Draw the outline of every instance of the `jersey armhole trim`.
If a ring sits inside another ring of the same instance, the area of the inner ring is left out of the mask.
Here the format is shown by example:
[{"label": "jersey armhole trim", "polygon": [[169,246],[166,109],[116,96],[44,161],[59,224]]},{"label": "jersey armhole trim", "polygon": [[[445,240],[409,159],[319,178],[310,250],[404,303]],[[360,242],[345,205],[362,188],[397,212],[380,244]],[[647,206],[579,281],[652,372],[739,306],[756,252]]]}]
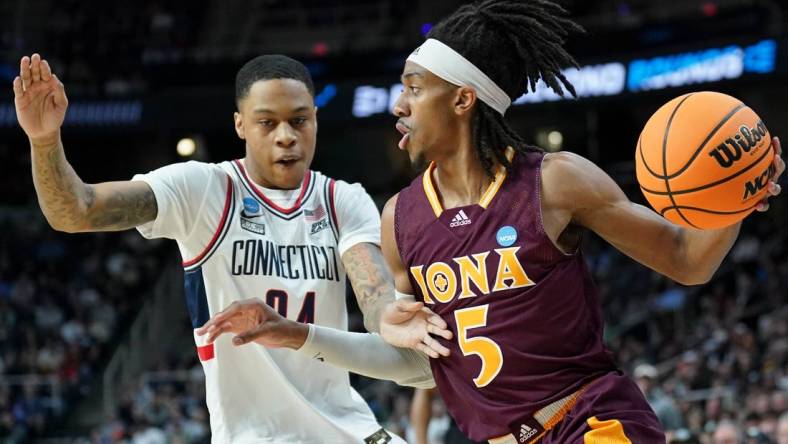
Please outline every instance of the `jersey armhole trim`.
[{"label": "jersey armhole trim", "polygon": [[322,197],[323,203],[328,209],[326,213],[326,218],[331,229],[335,240],[338,247],[339,239],[339,233],[337,225],[334,220],[333,215],[333,205],[332,194],[330,184],[334,180],[327,178],[323,182],[323,195]]},{"label": "jersey armhole trim", "polygon": [[208,244],[201,253],[191,260],[183,261],[182,266],[187,269],[195,268],[200,266],[202,262],[210,257],[210,253],[212,253],[221,242],[228,232],[233,213],[231,210],[234,199],[234,189],[231,177],[227,174],[227,189],[225,202],[221,218],[212,238]]},{"label": "jersey armhole trim", "polygon": [[393,223],[395,246],[401,262],[404,267],[405,261],[404,252],[401,247],[402,243],[403,244],[401,236],[402,236],[399,226],[400,204],[402,193],[398,193],[396,196],[396,200],[394,212],[394,218]]},{"label": "jersey armhole trim", "polygon": [[337,241],[339,240],[340,228],[337,217],[335,207],[335,189],[336,181],[333,179],[329,179],[328,188],[328,200],[330,211],[330,216],[334,225],[336,229]]}]

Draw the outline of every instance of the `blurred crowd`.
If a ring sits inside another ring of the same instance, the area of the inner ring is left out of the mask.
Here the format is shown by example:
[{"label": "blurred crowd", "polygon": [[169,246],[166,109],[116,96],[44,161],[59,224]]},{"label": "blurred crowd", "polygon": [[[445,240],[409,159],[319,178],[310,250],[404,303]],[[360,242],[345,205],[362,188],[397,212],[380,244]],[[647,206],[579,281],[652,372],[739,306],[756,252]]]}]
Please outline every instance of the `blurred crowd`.
[{"label": "blurred crowd", "polygon": [[56,2],[31,2],[27,7],[30,15],[41,14],[47,18],[40,22],[30,20],[24,29],[17,29],[12,14],[0,19],[4,29],[0,29],[0,47],[7,49],[8,60],[17,59],[19,54],[37,51],[46,57],[59,77],[68,84],[69,94],[77,96],[114,96],[144,93],[148,87],[144,70],[146,65],[180,60],[187,49],[192,47],[200,36],[200,22],[205,14],[204,1],[167,1],[147,0],[140,2],[111,2],[72,0]]},{"label": "blurred crowd", "polygon": [[123,396],[114,416],[92,432],[91,437],[82,442],[103,444],[127,442],[134,444],[206,444],[210,442],[210,428],[207,408],[205,404],[205,381],[201,365],[195,355],[160,365],[155,371],[146,373],[140,378],[138,384],[129,388]]},{"label": "blurred crowd", "polygon": [[143,243],[138,235],[131,233],[107,235],[66,235],[54,232],[45,224],[41,215],[27,210],[14,211],[7,210],[0,216],[0,442],[28,442],[42,435],[63,419],[69,407],[81,399],[99,379],[96,375],[102,363],[112,351],[114,343],[149,288],[159,264],[158,245]]},{"label": "blurred crowd", "polygon": [[608,322],[608,341],[622,368],[633,376],[669,433],[669,442],[682,443],[747,444],[788,443],[788,299],[785,289],[788,284],[788,234],[782,229],[787,207],[784,202],[775,202],[768,214],[751,217],[745,222],[738,240],[711,282],[701,287],[681,287],[642,267],[594,239],[588,250],[587,258],[596,276]]}]

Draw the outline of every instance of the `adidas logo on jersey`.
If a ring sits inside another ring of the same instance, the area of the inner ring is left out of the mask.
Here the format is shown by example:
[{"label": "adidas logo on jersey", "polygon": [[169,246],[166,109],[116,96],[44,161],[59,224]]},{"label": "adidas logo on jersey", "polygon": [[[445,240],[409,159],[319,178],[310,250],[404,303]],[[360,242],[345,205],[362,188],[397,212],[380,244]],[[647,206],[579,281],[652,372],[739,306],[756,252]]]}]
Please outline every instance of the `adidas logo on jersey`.
[{"label": "adidas logo on jersey", "polygon": [[471,224],[472,220],[465,214],[464,210],[460,210],[455,216],[450,223],[450,227],[454,228],[455,227]]},{"label": "adidas logo on jersey", "polygon": [[520,432],[519,441],[520,443],[524,443],[534,435],[537,433],[537,430],[526,425],[527,424],[522,424],[520,428]]}]

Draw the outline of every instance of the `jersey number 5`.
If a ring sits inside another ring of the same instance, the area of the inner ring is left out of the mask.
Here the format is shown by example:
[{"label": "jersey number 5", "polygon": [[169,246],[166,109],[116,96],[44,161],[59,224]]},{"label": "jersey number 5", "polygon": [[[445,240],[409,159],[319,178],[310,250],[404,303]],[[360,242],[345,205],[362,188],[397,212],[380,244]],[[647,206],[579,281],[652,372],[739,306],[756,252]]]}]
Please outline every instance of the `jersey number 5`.
[{"label": "jersey number 5", "polygon": [[503,356],[500,347],[493,341],[486,337],[478,336],[468,339],[468,331],[473,328],[486,326],[489,304],[457,310],[454,313],[458,334],[458,340],[459,346],[464,356],[472,354],[478,355],[481,359],[481,370],[479,374],[473,381],[478,388],[484,387],[491,383],[501,370],[503,361]]},{"label": "jersey number 5", "polygon": [[[277,289],[269,289],[266,294],[266,303],[277,311],[282,316],[287,318],[288,306],[288,293],[283,290]],[[315,292],[309,290],[306,294],[300,311],[297,318],[297,322],[306,323],[314,323],[315,315]]]}]

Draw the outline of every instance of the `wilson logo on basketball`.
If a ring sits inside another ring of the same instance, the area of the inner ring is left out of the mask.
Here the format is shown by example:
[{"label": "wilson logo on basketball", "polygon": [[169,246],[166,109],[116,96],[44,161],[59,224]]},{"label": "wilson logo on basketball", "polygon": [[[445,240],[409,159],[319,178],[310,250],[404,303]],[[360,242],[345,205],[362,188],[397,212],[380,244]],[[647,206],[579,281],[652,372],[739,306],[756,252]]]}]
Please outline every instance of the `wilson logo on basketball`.
[{"label": "wilson logo on basketball", "polygon": [[744,125],[740,126],[738,133],[734,136],[728,138],[709,153],[723,168],[728,168],[741,158],[742,152],[748,153],[764,139],[768,131],[763,121],[759,121],[754,128],[749,128]]},{"label": "wilson logo on basketball", "polygon": [[775,171],[774,165],[770,165],[766,170],[752,180],[745,183],[745,187],[744,194],[742,200],[746,200],[750,197],[755,196],[758,192],[766,187],[770,178],[772,177]]}]

